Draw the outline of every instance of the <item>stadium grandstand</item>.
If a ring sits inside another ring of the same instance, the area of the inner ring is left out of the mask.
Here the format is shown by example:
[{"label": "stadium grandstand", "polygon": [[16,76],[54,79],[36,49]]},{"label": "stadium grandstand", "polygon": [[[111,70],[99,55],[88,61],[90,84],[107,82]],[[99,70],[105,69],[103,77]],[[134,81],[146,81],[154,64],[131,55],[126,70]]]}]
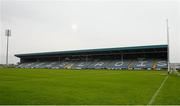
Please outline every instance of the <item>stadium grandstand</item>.
[{"label": "stadium grandstand", "polygon": [[51,52],[35,53],[21,54],[16,54],[15,56],[19,58],[20,58],[20,64],[16,67],[21,68],[43,68],[62,69],[60,68],[67,69],[132,69],[139,70],[143,69],[152,70],[156,70],[167,69],[167,45],[150,45],[146,46],[138,46],[130,47],[110,48],[93,49],[81,50],[65,51]]}]

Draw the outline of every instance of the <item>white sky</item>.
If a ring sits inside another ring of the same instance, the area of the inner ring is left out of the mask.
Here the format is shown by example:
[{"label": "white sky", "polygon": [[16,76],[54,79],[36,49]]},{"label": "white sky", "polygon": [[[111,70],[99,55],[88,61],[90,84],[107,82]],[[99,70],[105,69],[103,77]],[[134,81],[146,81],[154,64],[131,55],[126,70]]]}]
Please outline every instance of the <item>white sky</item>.
[{"label": "white sky", "polygon": [[78,0],[0,0],[0,28],[0,64],[5,63],[6,43],[6,38],[4,35],[4,30],[8,28],[12,29],[12,35],[10,39],[10,63],[15,63],[20,60],[14,56],[14,54],[35,52],[54,51],[68,50],[101,48],[116,47],[132,46],[151,45],[166,44],[167,41],[166,36],[166,19],[169,18],[170,34],[171,58],[171,62],[180,62],[180,31],[179,33],[180,25],[180,1],[165,1],[159,0],[154,1],[146,0],[142,1],[132,0],[121,1],[113,0],[95,0],[91,1],[87,0],[82,1]]}]

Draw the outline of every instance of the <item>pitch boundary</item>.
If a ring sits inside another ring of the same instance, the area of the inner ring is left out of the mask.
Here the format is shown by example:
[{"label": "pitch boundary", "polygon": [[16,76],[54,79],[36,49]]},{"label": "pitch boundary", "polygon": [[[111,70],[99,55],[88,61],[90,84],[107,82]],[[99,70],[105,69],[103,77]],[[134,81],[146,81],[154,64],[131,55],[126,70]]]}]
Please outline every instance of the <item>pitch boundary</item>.
[{"label": "pitch boundary", "polygon": [[152,104],[155,100],[160,91],[169,77],[169,75],[167,75],[162,82],[160,86],[156,91],[148,103],[148,105],[152,105]]}]

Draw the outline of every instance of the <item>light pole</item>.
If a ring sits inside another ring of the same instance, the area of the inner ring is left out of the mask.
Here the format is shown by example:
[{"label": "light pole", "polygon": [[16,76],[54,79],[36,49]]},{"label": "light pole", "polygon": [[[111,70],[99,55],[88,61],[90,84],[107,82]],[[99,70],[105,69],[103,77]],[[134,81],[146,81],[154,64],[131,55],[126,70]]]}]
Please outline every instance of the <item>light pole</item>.
[{"label": "light pole", "polygon": [[7,44],[6,57],[6,66],[8,66],[8,58],[9,46],[9,38],[11,35],[11,30],[10,29],[6,29],[5,31],[5,35],[7,38]]}]

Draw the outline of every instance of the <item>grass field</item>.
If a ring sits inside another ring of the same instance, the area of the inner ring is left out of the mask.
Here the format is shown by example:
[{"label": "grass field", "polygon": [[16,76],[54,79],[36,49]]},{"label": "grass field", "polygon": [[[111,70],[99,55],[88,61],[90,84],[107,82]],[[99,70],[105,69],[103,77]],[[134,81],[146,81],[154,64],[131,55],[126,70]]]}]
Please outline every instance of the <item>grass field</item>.
[{"label": "grass field", "polygon": [[[10,69],[0,68],[0,104],[69,104],[74,105],[85,104],[83,105],[90,104],[102,105],[111,104],[140,104],[145,105],[149,103],[149,102],[164,80],[166,76],[166,71],[129,71],[97,70],[63,70],[41,69]],[[168,78],[162,87],[154,100],[151,104],[173,104],[180,105],[180,77],[171,75]]]}]

